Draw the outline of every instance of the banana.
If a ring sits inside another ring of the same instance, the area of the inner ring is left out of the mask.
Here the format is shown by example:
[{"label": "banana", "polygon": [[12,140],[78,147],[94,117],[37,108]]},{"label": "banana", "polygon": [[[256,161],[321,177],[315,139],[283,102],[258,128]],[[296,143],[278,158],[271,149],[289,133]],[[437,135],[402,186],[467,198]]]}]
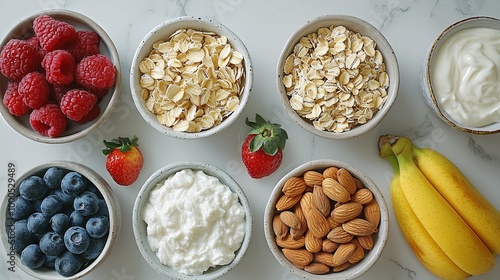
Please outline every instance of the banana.
[{"label": "banana", "polygon": [[403,193],[415,215],[432,238],[444,252],[454,263],[468,274],[475,275],[483,274],[491,269],[495,262],[495,258],[492,252],[488,248],[460,216],[440,194],[426,178],[414,163],[412,144],[410,140],[405,137],[400,137],[392,147],[398,161],[400,173],[399,175],[401,188]]},{"label": "banana", "polygon": [[494,254],[500,254],[500,212],[483,196],[454,164],[448,159],[437,151],[427,148],[420,148],[413,145],[413,153],[416,165],[435,188],[450,204],[466,222]]},{"label": "banana", "polygon": [[397,159],[390,147],[390,143],[386,143],[380,150],[380,156],[389,161],[393,169],[393,177],[390,186],[390,191],[393,209],[400,229],[407,242],[421,263],[433,274],[442,279],[467,279],[470,275],[461,269],[449,258],[432,238],[420,222],[410,206],[403,193],[399,179],[399,168]]}]

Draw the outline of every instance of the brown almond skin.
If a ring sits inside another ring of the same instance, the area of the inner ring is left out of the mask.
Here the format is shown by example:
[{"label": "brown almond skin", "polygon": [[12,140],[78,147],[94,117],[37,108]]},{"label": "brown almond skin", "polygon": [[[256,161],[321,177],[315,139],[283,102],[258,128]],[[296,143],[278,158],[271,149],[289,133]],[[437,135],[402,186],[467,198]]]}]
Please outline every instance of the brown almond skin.
[{"label": "brown almond skin", "polygon": [[331,167],[329,167],[324,170],[323,173],[322,172],[324,178],[332,178],[336,180],[337,180],[337,176],[338,168],[333,166]]},{"label": "brown almond skin", "polygon": [[307,224],[309,231],[314,235],[319,238],[322,238],[326,236],[330,231],[330,225],[325,217],[317,208],[313,208],[308,211],[309,212],[304,212],[306,218]]},{"label": "brown almond skin", "polygon": [[306,171],[303,176],[304,180],[308,186],[313,187],[316,185],[321,185],[324,178],[322,174],[316,171],[310,170],[311,171]]},{"label": "brown almond skin", "polygon": [[372,235],[368,235],[366,236],[360,236],[356,237],[356,238],[361,246],[366,250],[372,250],[374,246],[374,242],[373,237]]},{"label": "brown almond skin", "polygon": [[303,236],[297,239],[291,239],[293,238],[289,235],[288,235],[283,238],[276,237],[276,242],[279,247],[289,249],[298,249],[304,247],[305,243],[305,237]]},{"label": "brown almond skin", "polygon": [[282,222],[286,225],[291,228],[299,229],[301,226],[301,222],[294,212],[287,210],[280,213],[279,216]]},{"label": "brown almond skin", "polygon": [[339,272],[344,270],[350,267],[352,264],[348,262],[347,262],[345,263],[344,263],[338,266],[335,266],[333,270],[335,272]]},{"label": "brown almond skin", "polygon": [[286,258],[291,262],[298,267],[304,267],[308,265],[312,262],[313,258],[313,254],[310,252],[304,249],[289,249],[284,248],[282,251]]},{"label": "brown almond skin", "polygon": [[333,267],[333,254],[324,252],[320,252],[313,254],[313,261],[319,263],[321,263],[327,266],[332,267]]},{"label": "brown almond skin", "polygon": [[338,266],[347,262],[355,252],[356,251],[356,247],[357,246],[352,243],[347,243],[343,244],[340,244],[339,246],[333,255],[332,259],[333,265],[334,267]]},{"label": "brown almond skin", "polygon": [[282,211],[287,210],[292,208],[300,201],[302,196],[301,195],[292,197],[284,194],[280,196],[280,197],[276,203],[276,206],[275,206],[278,211]]},{"label": "brown almond skin", "polygon": [[352,201],[357,202],[361,204],[366,204],[372,201],[373,199],[373,193],[367,188],[362,188],[356,191],[356,192],[351,198]]},{"label": "brown almond skin", "polygon": [[313,235],[311,231],[307,231],[305,234],[305,249],[310,252],[313,253],[321,252],[323,245],[322,239],[317,237]]},{"label": "brown almond skin", "polygon": [[313,201],[318,209],[325,217],[329,215],[331,210],[331,204],[329,198],[325,195],[321,186],[314,186],[313,193]]},{"label": "brown almond skin", "polygon": [[295,177],[290,177],[284,184],[282,191],[285,195],[291,196],[295,196],[302,195],[302,194],[305,190],[307,186],[303,178],[301,177],[293,176]]},{"label": "brown almond skin", "polygon": [[312,263],[304,267],[304,270],[310,273],[318,275],[322,275],[330,272],[331,268],[323,264],[319,263]]},{"label": "brown almond skin", "polygon": [[313,196],[312,192],[307,192],[303,194],[300,200],[300,204],[303,212],[305,214],[315,207],[314,201],[313,200]]},{"label": "brown almond skin", "polygon": [[332,241],[329,239],[323,239],[322,244],[322,251],[327,253],[331,253],[335,251],[338,248],[340,244]]},{"label": "brown almond skin", "polygon": [[323,191],[330,199],[336,202],[342,202],[340,203],[348,202],[351,198],[351,197],[348,191],[337,181],[331,178],[325,178],[322,183]]},{"label": "brown almond skin", "polygon": [[371,202],[365,205],[363,211],[365,219],[369,221],[371,223],[376,227],[378,227],[379,223],[380,223],[381,215],[379,206],[376,200],[372,200]]},{"label": "brown almond skin", "polygon": [[348,202],[344,204],[342,204],[337,207],[331,212],[331,216],[333,220],[339,223],[343,223],[348,221],[358,216],[363,210],[363,205],[359,203],[355,202]]},{"label": "brown almond skin", "polygon": [[348,191],[350,195],[354,195],[357,190],[357,186],[353,176],[352,175],[348,170],[344,168],[340,168],[338,171],[337,175],[337,179],[339,183],[345,187]]},{"label": "brown almond skin", "polygon": [[373,225],[373,224],[366,220],[361,218],[354,218],[342,224],[342,228],[347,232],[355,236],[365,236],[370,235],[375,232],[377,232],[377,227]]},{"label": "brown almond skin", "polygon": [[273,230],[276,236],[280,238],[284,238],[288,233],[289,229],[289,227],[282,222],[278,214],[273,217]]},{"label": "brown almond skin", "polygon": [[356,250],[355,252],[348,261],[349,262],[353,264],[357,263],[363,259],[365,255],[365,253],[364,248],[360,245],[358,240],[356,238],[350,241],[352,242],[355,246],[356,244]]},{"label": "brown almond skin", "polygon": [[354,237],[353,235],[345,231],[342,226],[338,226],[330,231],[327,236],[328,239],[336,243],[342,244],[340,243],[346,243],[352,240]]}]

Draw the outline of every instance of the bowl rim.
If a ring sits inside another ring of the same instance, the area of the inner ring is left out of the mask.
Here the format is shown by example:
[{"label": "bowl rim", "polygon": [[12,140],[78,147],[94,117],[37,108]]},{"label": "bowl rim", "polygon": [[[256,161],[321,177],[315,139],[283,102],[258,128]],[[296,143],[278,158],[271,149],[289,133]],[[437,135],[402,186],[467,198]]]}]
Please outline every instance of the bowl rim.
[{"label": "bowl rim", "polygon": [[[434,92],[432,84],[431,71],[433,59],[435,54],[439,49],[441,45],[445,43],[446,39],[450,36],[462,30],[473,27],[479,27],[483,23],[492,23],[498,26],[498,30],[500,30],[500,19],[488,16],[474,16],[459,20],[446,27],[434,40],[431,45],[424,61],[425,88],[430,97],[434,110],[443,121],[452,127],[461,131],[473,134],[482,135],[494,134],[500,132],[500,125],[497,129],[483,130],[484,127],[471,127],[461,125],[453,120],[441,106]],[[498,122],[485,126],[487,127],[500,123]]]},{"label": "bowl rim", "polygon": [[[387,204],[383,194],[376,184],[364,173],[350,164],[342,161],[331,159],[318,159],[305,162],[294,168],[283,176],[274,187],[264,210],[264,234],[269,249],[275,258],[283,268],[297,276],[303,278],[315,280],[332,279],[342,279],[346,280],[360,277],[368,271],[377,261],[380,257],[387,243],[389,231],[389,214]],[[320,170],[331,166],[347,169],[352,175],[362,181],[365,187],[369,188],[372,192],[380,208],[381,218],[379,225],[378,235],[373,247],[359,263],[343,271],[319,275],[315,275],[299,269],[284,257],[275,241],[274,232],[272,226],[273,215],[276,213],[275,204],[278,199],[279,195],[282,191],[282,187],[287,179],[294,176],[301,176],[305,171],[312,170]],[[354,267],[357,270],[353,271]]]},{"label": "bowl rim", "polygon": [[[317,17],[308,21],[293,32],[286,41],[279,57],[276,69],[276,79],[279,96],[288,115],[301,127],[305,130],[313,134],[324,138],[338,140],[350,139],[364,134],[370,131],[377,126],[377,124],[383,120],[393,105],[398,95],[400,79],[400,71],[397,57],[391,45],[381,31],[368,22],[355,16],[339,14],[325,14]],[[351,130],[339,133],[337,132],[321,131],[317,129],[310,123],[298,115],[291,106],[282,82],[284,62],[302,36],[315,32],[321,27],[327,27],[333,24],[342,25],[351,30],[366,35],[376,42],[377,48],[383,56],[386,67],[386,71],[389,76],[390,83],[387,92],[388,98],[382,108],[377,111],[367,123],[353,127]],[[312,27],[318,25],[317,29]],[[369,36],[366,32],[370,33]]]},{"label": "bowl rim", "polygon": [[[88,17],[82,14],[72,10],[62,9],[48,9],[34,13],[17,23],[5,36],[0,44],[0,47],[5,45],[11,38],[15,38],[16,30],[27,24],[31,24],[36,17],[43,15],[53,16],[57,19],[67,19],[82,24],[97,33],[101,40],[101,46],[105,46],[116,70],[115,84],[112,92],[108,93],[110,96],[107,105],[98,118],[90,123],[87,127],[74,133],[53,138],[41,135],[29,127],[22,124],[18,117],[10,114],[8,110],[4,105],[0,106],[0,113],[9,126],[20,134],[27,138],[41,143],[52,144],[59,144],[71,142],[81,138],[92,132],[103,124],[111,113],[119,99],[121,91],[121,83],[122,77],[120,60],[118,52],[112,40],[102,27]],[[9,80],[2,75],[2,79]],[[4,92],[2,89],[1,95],[3,96]],[[30,26],[29,30],[33,30]]]},{"label": "bowl rim", "polygon": [[[169,19],[160,23],[147,33],[138,45],[133,57],[130,69],[130,87],[132,96],[137,109],[144,120],[157,131],[174,138],[192,140],[207,137],[215,134],[223,130],[233,124],[242,112],[250,97],[253,85],[253,66],[250,54],[247,47],[237,34],[228,27],[217,20],[206,17],[192,16],[181,16],[175,18]],[[183,28],[190,28],[216,32],[219,36],[223,35],[227,37],[228,41],[234,49],[238,50],[243,56],[245,75],[244,87],[240,97],[240,102],[238,108],[227,117],[218,125],[206,130],[199,132],[184,132],[176,131],[159,123],[154,115],[146,108],[140,93],[142,89],[138,83],[138,77],[140,77],[140,72],[137,66],[144,57],[140,54],[146,50],[151,50],[154,42],[155,34],[162,33],[165,38],[171,35],[177,30]],[[161,31],[168,28],[169,32]]]},{"label": "bowl rim", "polygon": [[[15,254],[16,267],[19,267],[27,274],[38,279],[51,280],[69,280],[78,279],[86,276],[103,263],[107,259],[116,243],[117,238],[121,228],[121,209],[119,201],[110,185],[95,171],[80,163],[65,161],[48,161],[39,164],[29,169],[16,179],[15,184],[15,195],[17,195],[20,183],[29,176],[37,174],[41,174],[50,167],[55,166],[70,171],[76,171],[80,173],[96,186],[101,193],[107,204],[109,213],[110,228],[105,246],[99,256],[86,267],[74,275],[67,277],[58,274],[54,269],[42,268],[35,270],[25,266],[20,260],[20,256]],[[10,190],[2,201],[0,208],[0,223],[2,230],[0,234],[2,242],[7,253],[10,253],[9,248],[10,248],[9,237],[5,232],[7,223],[14,220],[8,217],[8,207]],[[44,274],[48,272],[51,274]]]},{"label": "bowl rim", "polygon": [[[207,280],[221,277],[235,268],[245,255],[249,247],[252,238],[253,224],[253,216],[248,199],[244,191],[240,186],[228,173],[216,166],[211,164],[197,161],[188,161],[176,163],[168,164],[152,173],[142,186],[137,196],[133,206],[132,221],[132,227],[137,246],[141,254],[146,261],[155,271],[172,279],[186,280],[197,279]],[[218,178],[220,182],[230,188],[230,190],[238,195],[239,202],[243,207],[245,211],[245,235],[239,249],[235,253],[235,257],[228,265],[219,266],[213,270],[209,269],[208,272],[201,275],[189,275],[183,274],[161,263],[156,256],[156,254],[151,250],[147,241],[146,224],[142,219],[141,209],[148,199],[150,191],[158,184],[162,182],[174,174],[184,169],[199,170],[210,176]]]}]

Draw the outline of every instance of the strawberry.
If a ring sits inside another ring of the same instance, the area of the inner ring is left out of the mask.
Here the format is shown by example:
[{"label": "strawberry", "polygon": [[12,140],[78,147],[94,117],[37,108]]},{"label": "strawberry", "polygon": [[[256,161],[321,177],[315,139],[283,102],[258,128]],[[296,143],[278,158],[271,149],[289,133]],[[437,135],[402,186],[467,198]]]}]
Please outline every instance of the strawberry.
[{"label": "strawberry", "polygon": [[106,155],[106,169],[117,184],[124,186],[128,186],[136,181],[142,168],[144,160],[141,152],[138,148],[138,139],[135,135],[131,141],[129,138],[120,137],[109,142],[105,140],[103,142],[106,147],[103,151],[103,154]]},{"label": "strawberry", "polygon": [[268,176],[278,169],[282,162],[283,152],[288,135],[284,129],[282,129],[280,125],[269,122],[263,119],[260,115],[256,114],[256,121],[252,122],[246,119],[246,124],[251,127],[251,129],[242,146],[241,157],[242,155],[242,160],[247,169],[248,174],[253,178],[258,179]]}]

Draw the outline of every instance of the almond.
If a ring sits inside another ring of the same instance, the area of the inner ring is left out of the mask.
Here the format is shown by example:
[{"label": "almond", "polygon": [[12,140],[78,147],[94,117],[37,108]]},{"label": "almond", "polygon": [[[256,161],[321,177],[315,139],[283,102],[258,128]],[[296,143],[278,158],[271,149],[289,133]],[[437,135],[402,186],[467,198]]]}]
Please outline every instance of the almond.
[{"label": "almond", "polygon": [[373,199],[373,195],[372,191],[365,187],[362,188],[357,190],[356,192],[351,198],[352,201],[357,202],[361,204],[366,204],[372,201]]},{"label": "almond", "polygon": [[313,191],[313,201],[317,208],[324,216],[329,216],[331,207],[329,198],[325,195],[321,186],[320,186],[315,185]]},{"label": "almond", "polygon": [[331,178],[327,178],[322,181],[323,192],[332,200],[338,202],[346,202],[350,200],[350,195],[346,188],[343,186],[337,181]]},{"label": "almond", "polygon": [[305,235],[305,247],[309,252],[314,253],[320,252],[322,249],[322,239],[317,237],[313,235],[311,231],[307,231]]},{"label": "almond", "polygon": [[308,212],[304,212],[306,218],[308,230],[312,232],[312,234],[319,238],[321,238],[325,236],[329,233],[330,229],[330,226],[327,220],[320,211],[316,208],[311,208]]},{"label": "almond", "polygon": [[364,219],[360,218],[354,218],[342,224],[342,228],[347,232],[355,236],[365,236],[370,235],[375,232],[377,232],[377,227],[370,222]]},{"label": "almond", "polygon": [[313,199],[313,195],[311,192],[307,192],[303,194],[300,200],[300,204],[303,212],[305,214],[311,210],[311,209],[316,208]]},{"label": "almond", "polygon": [[342,204],[337,207],[331,212],[331,216],[333,220],[339,223],[343,223],[348,221],[358,216],[363,210],[363,205],[359,203],[355,202],[348,202],[344,204]]},{"label": "almond", "polygon": [[296,196],[292,197],[284,194],[280,196],[280,197],[276,203],[276,206],[275,206],[278,211],[282,211],[290,209],[294,207],[300,200],[302,196]]},{"label": "almond", "polygon": [[363,213],[366,219],[376,227],[378,227],[379,223],[380,223],[381,215],[379,206],[376,200],[372,200],[372,201],[364,206]]},{"label": "almond", "polygon": [[282,222],[279,216],[280,215],[275,215],[273,219],[273,230],[276,236],[282,238],[283,238],[288,234],[289,228],[287,225]]},{"label": "almond", "polygon": [[291,228],[299,229],[301,225],[301,223],[297,216],[296,216],[294,212],[287,210],[280,213],[279,216],[282,222],[286,225]]},{"label": "almond", "polygon": [[334,242],[329,239],[324,239],[322,242],[322,251],[327,253],[331,253],[335,251],[338,248],[339,244],[339,243]]},{"label": "almond", "polygon": [[313,261],[319,263],[323,264],[330,267],[333,267],[333,254],[324,252],[319,252],[314,254],[313,255]]},{"label": "almond", "polygon": [[339,246],[333,255],[332,260],[333,266],[335,267],[343,264],[347,262],[352,256],[355,252],[356,251],[356,247],[357,246],[352,243],[343,243],[345,244],[340,244]]},{"label": "almond", "polygon": [[361,180],[358,180],[360,179],[354,177],[354,179],[356,183],[357,188],[358,190],[365,187]]},{"label": "almond", "polygon": [[336,180],[337,180],[337,176],[338,168],[333,166],[325,169],[322,174],[324,178],[332,178]]},{"label": "almond", "polygon": [[300,268],[303,268],[312,262],[313,258],[313,254],[310,252],[304,249],[289,249],[285,248],[281,250],[285,256],[291,263]]},{"label": "almond", "polygon": [[282,191],[285,195],[291,196],[295,196],[302,195],[307,186],[303,178],[294,176],[294,177],[289,178],[284,184]]},{"label": "almond", "polygon": [[337,179],[339,183],[347,189],[350,195],[354,195],[357,190],[357,185],[355,180],[351,173],[346,169],[341,167],[338,171],[337,175]]},{"label": "almond", "polygon": [[365,253],[364,248],[360,245],[358,240],[356,239],[354,239],[350,242],[352,243],[356,246],[356,250],[353,255],[349,258],[348,262],[353,264],[357,263],[363,259],[365,255]]},{"label": "almond", "polygon": [[310,170],[311,171],[306,171],[303,176],[303,177],[305,181],[306,185],[313,187],[313,186],[317,185],[321,186],[322,182],[324,178],[322,174],[316,171]]},{"label": "almond", "polygon": [[342,226],[338,226],[330,231],[327,235],[327,238],[332,241],[336,243],[346,243],[352,240],[354,236],[351,234],[345,231]]},{"label": "almond", "polygon": [[366,250],[370,250],[373,249],[374,243],[373,237],[372,235],[368,235],[366,236],[360,236],[356,237],[356,238],[361,246]]},{"label": "almond", "polygon": [[276,238],[276,242],[278,246],[282,248],[293,249],[298,249],[304,247],[305,243],[305,237],[303,236],[295,240],[296,239],[292,239],[290,235],[288,235],[283,238],[277,237]]},{"label": "almond", "polygon": [[307,222],[301,207],[298,203],[295,207],[294,212],[298,219],[300,220],[301,224],[300,228],[296,229],[297,228],[291,228],[290,230],[290,234],[293,239],[297,239],[305,234],[305,233],[308,229],[307,226]]},{"label": "almond", "polygon": [[344,270],[350,267],[352,264],[348,262],[346,262],[338,266],[334,267],[333,271],[335,272],[339,272]]},{"label": "almond", "polygon": [[331,215],[327,217],[327,220],[330,225],[330,229],[337,228],[335,227],[341,226],[341,223],[339,223],[333,220],[333,218],[331,216]]},{"label": "almond", "polygon": [[304,270],[310,273],[318,275],[326,274],[326,273],[330,272],[330,267],[320,263],[312,263],[304,267]]}]

